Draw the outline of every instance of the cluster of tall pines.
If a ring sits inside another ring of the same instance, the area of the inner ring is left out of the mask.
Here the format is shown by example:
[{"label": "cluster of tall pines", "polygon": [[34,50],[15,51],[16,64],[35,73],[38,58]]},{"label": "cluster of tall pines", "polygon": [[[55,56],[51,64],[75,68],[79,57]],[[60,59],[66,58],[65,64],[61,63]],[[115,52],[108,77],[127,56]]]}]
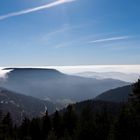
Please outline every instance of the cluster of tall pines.
[{"label": "cluster of tall pines", "polygon": [[139,80],[131,87],[133,88],[133,92],[130,96],[130,102],[129,100],[127,104],[124,104],[117,115],[115,115],[105,109],[99,113],[100,112],[94,112],[91,107],[87,106],[81,113],[77,113],[73,105],[69,105],[64,112],[61,112],[57,111],[52,115],[48,115],[47,111],[46,114],[41,118],[34,118],[31,120],[27,118],[25,118],[20,126],[16,126],[12,120],[9,113],[5,116],[0,115],[0,140],[140,140],[140,80]]}]

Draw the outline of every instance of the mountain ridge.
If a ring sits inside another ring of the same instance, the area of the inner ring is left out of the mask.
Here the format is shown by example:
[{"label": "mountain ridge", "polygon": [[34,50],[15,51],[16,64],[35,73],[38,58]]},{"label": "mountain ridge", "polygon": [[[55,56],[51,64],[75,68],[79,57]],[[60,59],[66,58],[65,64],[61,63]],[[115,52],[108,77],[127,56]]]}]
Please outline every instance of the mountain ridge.
[{"label": "mountain ridge", "polygon": [[106,101],[115,102],[119,102],[117,103],[122,102],[127,102],[129,98],[129,96],[132,92],[132,86],[130,85],[126,86],[120,87],[113,89],[109,90],[105,92],[104,92],[96,97],[94,100]]},{"label": "mountain ridge", "polygon": [[5,81],[1,83],[1,86],[19,93],[21,93],[35,97],[41,99],[45,99],[49,100],[53,102],[63,102],[68,101],[68,103],[81,101],[93,98],[98,95],[105,91],[113,88],[120,87],[126,85],[130,84],[129,83],[118,80],[111,79],[107,79],[99,80],[92,78],[87,78],[76,76],[64,74],[54,69],[26,68],[8,68],[5,70],[9,70],[11,69],[13,70],[8,73],[7,74],[6,79]]},{"label": "mountain ridge", "polygon": [[86,72],[77,73],[74,75],[83,76],[81,77],[86,77],[90,78],[88,77],[99,79],[106,79],[107,78],[116,79],[128,82],[134,82],[138,79],[139,75],[140,74],[134,73],[130,73],[116,72],[111,72],[113,71],[107,72],[99,72],[86,71]]}]

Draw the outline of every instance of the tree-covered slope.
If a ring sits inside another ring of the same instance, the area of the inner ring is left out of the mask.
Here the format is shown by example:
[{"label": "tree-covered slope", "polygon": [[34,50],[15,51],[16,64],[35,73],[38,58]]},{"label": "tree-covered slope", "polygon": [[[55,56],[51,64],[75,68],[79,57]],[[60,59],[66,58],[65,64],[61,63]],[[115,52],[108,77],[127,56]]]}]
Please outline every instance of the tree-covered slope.
[{"label": "tree-covered slope", "polygon": [[129,84],[129,86],[125,86],[114,89],[108,91],[103,93],[95,98],[95,100],[109,101],[114,102],[124,102],[128,101],[129,95],[130,94],[132,93],[132,88]]},{"label": "tree-covered slope", "polygon": [[48,112],[51,113],[55,111],[55,106],[51,102],[47,101],[40,100],[33,97],[23,95],[19,94],[16,93],[3,88],[0,88],[0,104],[1,110],[3,113],[4,114],[9,113],[7,112],[11,113],[12,117],[17,123],[21,121],[24,117],[32,118],[33,117],[37,117],[43,115],[47,108],[48,110]]}]

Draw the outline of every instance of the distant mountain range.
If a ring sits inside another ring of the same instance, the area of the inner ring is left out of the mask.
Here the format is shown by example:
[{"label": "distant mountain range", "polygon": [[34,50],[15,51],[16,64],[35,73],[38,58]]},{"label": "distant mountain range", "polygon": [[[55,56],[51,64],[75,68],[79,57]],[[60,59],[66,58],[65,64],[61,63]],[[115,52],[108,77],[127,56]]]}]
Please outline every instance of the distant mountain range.
[{"label": "distant mountain range", "polygon": [[93,78],[86,78],[78,76],[67,75],[60,72],[54,69],[49,69],[29,68],[8,68],[4,70],[10,70],[12,71],[7,74],[7,78],[0,84],[1,86],[13,91],[38,98],[41,99],[52,102],[65,104],[90,99],[95,97],[103,92],[107,91],[107,90],[123,86],[130,84],[129,83],[118,80],[110,79],[103,79],[101,80]]},{"label": "distant mountain range", "polygon": [[1,110],[3,114],[5,114],[9,112],[11,113],[12,117],[13,118],[15,123],[21,123],[22,119],[25,117],[31,118],[44,115],[44,114],[47,109],[49,113],[53,113],[54,112],[56,108],[54,104],[48,101],[45,101],[37,99],[33,97],[22,95],[8,90],[3,88],[0,88],[0,110]]},{"label": "distant mountain range", "polygon": [[74,75],[85,77],[92,78],[101,79],[105,79],[109,78],[116,79],[129,82],[134,82],[138,80],[136,79],[138,79],[140,75],[135,73],[125,74],[127,73],[115,72],[89,72],[91,71],[87,72],[77,73]]},{"label": "distant mountain range", "polygon": [[[3,88],[0,88],[0,110],[5,114],[9,112],[11,113],[12,117],[17,124],[21,123],[22,119],[25,117],[31,118],[44,115],[44,114],[47,109],[49,113],[53,113],[56,109],[63,109],[61,108],[63,107],[58,104],[54,104],[48,101],[41,100],[36,98],[24,95],[19,94],[8,90]],[[110,90],[101,94],[94,99],[84,101],[74,104],[77,113],[81,113],[82,110],[87,106],[88,106],[92,107],[94,112],[101,111],[106,107],[107,107],[108,110],[115,114],[119,109],[122,103],[128,102],[129,94],[132,93],[132,87],[130,86],[125,86],[123,87],[122,87]]]},{"label": "distant mountain range", "polygon": [[[0,110],[5,114],[9,112],[10,112],[15,123],[19,124],[25,116],[26,117],[31,118],[41,116],[43,116],[47,109],[50,114],[52,113],[61,106],[51,103],[52,102],[42,100],[32,97],[24,95],[19,94],[8,90],[3,88],[0,88]],[[77,113],[81,113],[81,112],[85,107],[89,107],[93,109],[94,112],[98,112],[103,111],[104,108],[111,112],[115,115],[119,110],[122,105],[121,103],[124,103],[128,101],[129,95],[131,92],[132,94],[132,87],[130,86],[125,86],[119,88],[113,89],[103,93],[95,98],[95,99],[88,100],[76,103],[74,105],[75,108]],[[64,108],[63,112],[65,110]]]},{"label": "distant mountain range", "polygon": [[132,93],[132,86],[123,86],[125,87],[121,87],[107,91],[101,94],[94,99],[96,100],[104,101],[113,102],[127,102],[130,94]]}]

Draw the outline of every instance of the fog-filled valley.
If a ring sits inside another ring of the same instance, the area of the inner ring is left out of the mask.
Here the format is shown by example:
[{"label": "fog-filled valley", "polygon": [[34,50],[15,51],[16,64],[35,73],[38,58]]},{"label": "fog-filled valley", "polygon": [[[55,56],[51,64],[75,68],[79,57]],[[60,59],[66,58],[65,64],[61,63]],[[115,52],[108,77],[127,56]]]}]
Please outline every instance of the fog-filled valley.
[{"label": "fog-filled valley", "polygon": [[[70,104],[73,104],[84,101],[89,100],[101,101],[119,103],[128,101],[129,95],[132,91],[131,86],[132,83],[128,82],[110,78],[107,74],[105,79],[105,77],[99,79],[94,77],[87,77],[79,75],[66,74],[55,69],[45,68],[1,68],[0,89],[0,102],[2,110],[4,114],[10,112],[14,120],[21,123],[24,117],[34,118],[32,117],[42,116],[46,109],[50,115],[56,111],[54,110],[61,110]],[[121,78],[123,74],[126,80],[126,74],[121,73]],[[136,75],[133,75],[133,80]],[[107,73],[101,73],[104,75]],[[127,78],[129,79],[130,74]],[[113,73],[117,75],[118,73]]]},{"label": "fog-filled valley", "polygon": [[98,95],[107,90],[130,84],[128,82],[112,79],[103,79],[99,80],[94,78],[85,78],[77,76],[67,75],[60,72],[54,69],[48,69],[22,68],[16,68],[14,69],[4,69],[7,70],[11,70],[6,76],[5,80],[1,81],[1,87],[3,87],[16,92],[31,96],[36,97],[40,99],[51,101],[56,103],[58,102],[63,103],[67,102],[70,103],[89,99],[93,98]]}]

